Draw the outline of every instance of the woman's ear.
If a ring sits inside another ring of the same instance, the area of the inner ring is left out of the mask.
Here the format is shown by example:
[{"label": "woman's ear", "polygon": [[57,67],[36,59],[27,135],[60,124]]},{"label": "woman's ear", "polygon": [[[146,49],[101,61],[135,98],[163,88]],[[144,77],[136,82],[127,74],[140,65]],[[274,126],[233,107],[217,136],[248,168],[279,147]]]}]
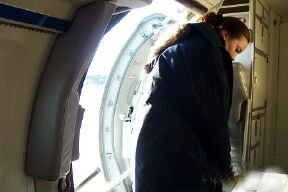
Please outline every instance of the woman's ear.
[{"label": "woman's ear", "polygon": [[225,40],[228,36],[228,32],[226,30],[222,30],[221,29],[220,34],[224,41],[225,41]]}]

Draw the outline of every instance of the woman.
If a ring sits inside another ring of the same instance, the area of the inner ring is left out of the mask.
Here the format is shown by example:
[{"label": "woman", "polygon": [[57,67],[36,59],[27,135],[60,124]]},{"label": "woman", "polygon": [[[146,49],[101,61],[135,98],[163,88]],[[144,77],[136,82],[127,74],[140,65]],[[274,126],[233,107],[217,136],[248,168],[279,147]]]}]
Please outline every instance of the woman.
[{"label": "woman", "polygon": [[230,148],[228,128],[227,123],[231,101],[233,80],[232,65],[232,60],[247,47],[250,40],[250,33],[246,26],[238,18],[228,17],[223,17],[214,13],[209,13],[201,18],[202,23],[181,25],[166,41],[156,48],[154,58],[147,70],[153,69],[150,74],[153,79],[151,86],[151,92],[145,103],[150,107],[144,119],[137,143],[136,156],[135,182],[136,192],[174,192],[191,191],[195,192],[222,191],[221,179],[226,179],[233,176],[230,158]]}]

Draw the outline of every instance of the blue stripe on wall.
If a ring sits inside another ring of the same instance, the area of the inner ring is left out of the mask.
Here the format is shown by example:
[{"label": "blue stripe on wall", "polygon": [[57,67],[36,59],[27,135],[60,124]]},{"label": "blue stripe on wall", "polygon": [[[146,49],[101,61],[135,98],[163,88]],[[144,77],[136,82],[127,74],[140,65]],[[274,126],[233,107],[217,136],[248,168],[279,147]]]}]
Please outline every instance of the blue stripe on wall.
[{"label": "blue stripe on wall", "polygon": [[0,3],[0,18],[3,18],[27,24],[34,25],[54,30],[61,31],[63,32],[67,30],[71,24],[71,21],[60,19],[53,17],[34,12],[20,8],[15,7],[3,4]]}]

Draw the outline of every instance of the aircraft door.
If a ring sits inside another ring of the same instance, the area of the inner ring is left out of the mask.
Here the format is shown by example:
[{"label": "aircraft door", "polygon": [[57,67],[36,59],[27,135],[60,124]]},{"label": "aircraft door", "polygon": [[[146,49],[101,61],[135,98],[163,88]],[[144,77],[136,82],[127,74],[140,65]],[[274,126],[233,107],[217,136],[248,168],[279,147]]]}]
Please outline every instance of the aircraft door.
[{"label": "aircraft door", "polygon": [[265,2],[260,0],[256,0],[254,5],[255,7],[255,15],[254,19],[255,29],[255,40],[253,68],[253,76],[252,83],[253,81],[252,92],[252,107],[250,134],[250,151],[249,153],[250,155],[248,167],[251,168],[261,168],[263,165],[265,142],[265,116],[266,110],[267,88],[267,78],[269,47],[268,48],[269,36],[269,9],[265,6]]}]

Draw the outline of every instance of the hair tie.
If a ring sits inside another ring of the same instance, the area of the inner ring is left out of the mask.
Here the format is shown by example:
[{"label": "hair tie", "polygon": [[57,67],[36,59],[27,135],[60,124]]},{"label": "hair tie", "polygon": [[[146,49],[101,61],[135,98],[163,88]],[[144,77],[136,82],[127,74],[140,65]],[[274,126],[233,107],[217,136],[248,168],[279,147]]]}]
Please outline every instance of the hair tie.
[{"label": "hair tie", "polygon": [[216,26],[218,26],[222,24],[223,20],[223,15],[221,14],[217,14],[216,17]]}]

